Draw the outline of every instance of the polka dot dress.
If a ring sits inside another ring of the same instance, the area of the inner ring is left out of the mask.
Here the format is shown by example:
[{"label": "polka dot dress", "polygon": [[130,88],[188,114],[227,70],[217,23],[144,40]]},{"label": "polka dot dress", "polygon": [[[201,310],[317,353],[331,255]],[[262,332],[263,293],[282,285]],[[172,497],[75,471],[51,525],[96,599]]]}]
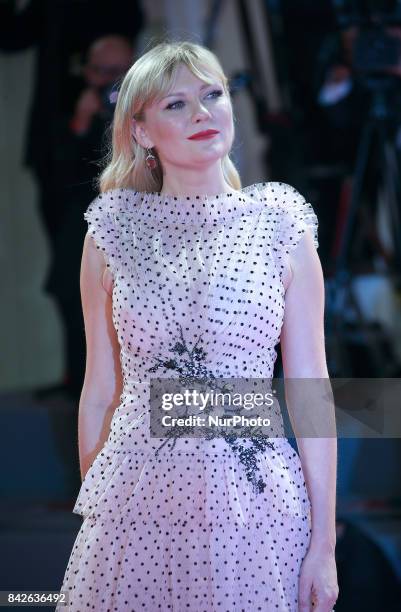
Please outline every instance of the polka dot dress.
[{"label": "polka dot dress", "polygon": [[69,592],[69,606],[57,606],[57,610],[109,612],[168,611],[228,612],[253,611],[297,612],[298,600],[298,577],[311,535],[310,505],[299,457],[283,434],[278,418],[272,445],[259,446],[248,438],[240,449],[224,439],[182,438],[160,445],[161,438],[151,437],[149,424],[150,384],[151,377],[170,378],[195,371],[210,372],[217,378],[272,378],[286,301],[283,280],[289,254],[308,229],[317,243],[317,218],[310,204],[290,185],[269,181],[215,196],[176,197],[117,188],[97,196],[85,213],[89,232],[113,274],[113,321],[119,340],[124,386],[106,442],[86,473],[73,511],[84,518],[70,556],[61,590]]}]

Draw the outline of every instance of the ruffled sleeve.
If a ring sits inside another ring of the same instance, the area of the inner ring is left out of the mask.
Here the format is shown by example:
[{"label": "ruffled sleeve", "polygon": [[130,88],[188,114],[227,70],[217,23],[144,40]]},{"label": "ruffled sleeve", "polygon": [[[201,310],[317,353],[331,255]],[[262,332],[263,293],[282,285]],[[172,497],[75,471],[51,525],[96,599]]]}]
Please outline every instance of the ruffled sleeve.
[{"label": "ruffled sleeve", "polygon": [[273,249],[278,267],[279,271],[281,277],[285,268],[288,264],[288,255],[298,244],[306,231],[310,231],[316,250],[319,246],[318,239],[318,219],[311,204],[293,187],[287,184],[279,182],[270,183],[271,194],[277,214],[277,226],[274,239]]},{"label": "ruffled sleeve", "polygon": [[89,205],[84,215],[84,217],[88,224],[88,233],[93,238],[96,248],[102,251],[106,265],[114,275],[121,260],[120,227],[119,210],[118,199],[114,190],[99,194]]}]

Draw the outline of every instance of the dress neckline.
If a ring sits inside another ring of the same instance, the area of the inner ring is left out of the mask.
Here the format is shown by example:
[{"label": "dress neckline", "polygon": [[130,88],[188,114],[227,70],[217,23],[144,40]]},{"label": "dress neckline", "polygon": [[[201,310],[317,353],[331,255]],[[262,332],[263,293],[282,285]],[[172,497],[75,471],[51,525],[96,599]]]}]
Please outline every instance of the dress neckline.
[{"label": "dress neckline", "polygon": [[242,215],[260,211],[268,199],[267,195],[270,191],[274,192],[274,183],[265,182],[251,184],[240,189],[212,195],[201,194],[190,196],[178,196],[156,192],[146,192],[136,191],[130,188],[118,188],[101,193],[99,197],[103,199],[107,197],[112,201],[117,201],[125,212],[133,213],[144,221],[167,223],[197,223],[219,222],[231,219]]}]

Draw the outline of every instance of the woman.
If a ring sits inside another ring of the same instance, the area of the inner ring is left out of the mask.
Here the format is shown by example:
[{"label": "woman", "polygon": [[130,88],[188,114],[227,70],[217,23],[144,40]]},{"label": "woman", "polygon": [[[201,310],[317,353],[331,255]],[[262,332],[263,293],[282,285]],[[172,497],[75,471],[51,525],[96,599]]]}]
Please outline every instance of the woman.
[{"label": "woman", "polygon": [[335,563],[335,439],[298,439],[302,463],[286,438],[276,435],[268,440],[194,437],[150,437],[150,380],[155,377],[191,381],[194,375],[200,378],[272,378],[276,345],[280,339],[286,378],[328,378],[324,352],[322,271],[317,253],[317,220],[312,208],[293,188],[281,183],[260,183],[243,188],[229,155],[234,135],[233,113],[226,78],[216,57],[207,49],[188,42],[159,44],[136,61],[122,82],[115,109],[111,157],[100,178],[100,194],[84,213],[89,225],[82,256],[81,287],[87,346],[87,362],[79,415],[80,460],[83,483],[73,511],[85,517],[73,548],[61,591],[68,591],[69,608],[101,611],[150,610],[275,610],[291,612],[313,609],[322,612],[331,610],[338,594]]}]

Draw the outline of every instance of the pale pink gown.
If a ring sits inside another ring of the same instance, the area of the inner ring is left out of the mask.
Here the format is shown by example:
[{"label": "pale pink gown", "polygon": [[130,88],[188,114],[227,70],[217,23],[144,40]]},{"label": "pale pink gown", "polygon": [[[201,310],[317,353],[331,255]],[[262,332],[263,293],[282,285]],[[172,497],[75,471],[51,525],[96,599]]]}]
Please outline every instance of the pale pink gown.
[{"label": "pale pink gown", "polygon": [[[61,591],[68,591],[69,605],[56,607],[60,610],[107,612],[145,611],[297,612],[299,571],[310,541],[311,527],[310,503],[299,458],[286,438],[276,430],[270,447],[256,454],[256,463],[250,471],[224,439],[180,438],[173,449],[170,441],[156,454],[161,439],[149,437],[149,382],[152,377],[174,377],[194,369],[221,377],[272,378],[286,301],[283,280],[288,255],[309,227],[317,248],[317,219],[312,207],[291,185],[268,181],[216,196],[176,197],[117,188],[100,195],[90,204],[85,214],[90,233],[113,274],[113,320],[120,344],[124,389],[114,414],[108,439],[86,474],[73,511],[84,518],[68,562]],[[262,481],[265,485],[257,490],[253,483]]]}]

